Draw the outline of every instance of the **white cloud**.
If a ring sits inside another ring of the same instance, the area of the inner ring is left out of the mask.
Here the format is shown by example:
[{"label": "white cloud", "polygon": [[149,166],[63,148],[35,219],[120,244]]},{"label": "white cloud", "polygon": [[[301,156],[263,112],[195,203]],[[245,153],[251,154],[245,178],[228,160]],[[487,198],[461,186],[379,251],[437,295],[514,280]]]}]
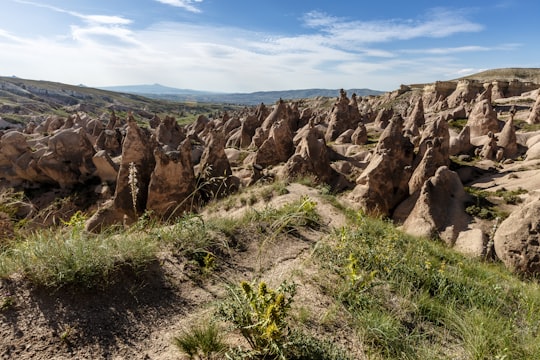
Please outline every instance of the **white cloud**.
[{"label": "white cloud", "polygon": [[[517,44],[490,46],[467,46],[388,50],[385,45],[402,40],[418,37],[432,37],[449,36],[458,32],[479,31],[481,26],[467,20],[459,13],[451,14],[440,9],[421,20],[399,19],[375,22],[349,21],[321,13],[311,12],[302,19],[308,30],[301,34],[289,35],[261,33],[233,27],[192,25],[183,23],[156,23],[144,29],[136,29],[130,20],[120,16],[88,15],[57,8],[47,7],[52,10],[69,14],[79,19],[66,30],[71,36],[71,41],[55,39],[51,37],[21,38],[0,29],[1,69],[8,69],[17,76],[40,79],[46,76],[51,80],[75,84],[84,83],[90,86],[100,86],[158,82],[170,86],[219,91],[247,91],[321,87],[337,88],[362,87],[391,90],[403,83],[424,82],[440,79],[442,75],[473,66],[460,63],[456,54],[468,52],[483,52],[504,46],[511,47]],[[202,1],[155,0],[173,6],[194,6]]]},{"label": "white cloud", "polygon": [[184,8],[185,10],[196,13],[200,13],[201,11],[199,8],[194,5],[194,3],[199,3],[203,1],[204,0],[154,0],[156,1],[163,4],[170,5],[176,7]]},{"label": "white cloud", "polygon": [[327,14],[315,11],[307,13],[303,19],[306,26],[321,31],[325,36],[325,40],[329,45],[340,46],[353,46],[358,44],[387,42],[397,40],[406,40],[423,37],[434,38],[446,37],[457,33],[482,31],[483,27],[479,24],[467,20],[460,11],[452,11],[439,8],[431,11],[425,18],[420,20],[406,19],[395,19],[383,21],[352,21],[327,15]]}]

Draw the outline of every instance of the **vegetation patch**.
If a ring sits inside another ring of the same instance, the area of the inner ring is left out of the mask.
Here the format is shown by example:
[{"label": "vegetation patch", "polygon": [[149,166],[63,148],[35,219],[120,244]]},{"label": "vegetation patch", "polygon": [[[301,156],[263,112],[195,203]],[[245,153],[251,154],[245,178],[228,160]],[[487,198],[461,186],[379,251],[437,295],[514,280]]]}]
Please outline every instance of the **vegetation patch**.
[{"label": "vegetation patch", "polygon": [[321,269],[327,272],[332,281],[320,285],[351,314],[347,324],[362,340],[370,357],[380,359],[424,359],[428,358],[449,359],[457,358],[484,359],[536,358],[540,356],[540,347],[537,340],[540,334],[538,326],[540,305],[538,301],[540,290],[537,283],[525,283],[509,274],[500,264],[484,263],[461,256],[438,242],[407,236],[396,229],[392,223],[359,215],[350,228],[344,228],[317,246],[314,256]]},{"label": "vegetation patch", "polygon": [[158,243],[152,238],[137,233],[127,232],[120,234],[109,233],[98,235],[88,233],[84,231],[84,216],[78,211],[63,228],[56,228],[36,231],[28,235],[23,239],[14,240],[0,255],[0,278],[7,278],[13,274],[19,274],[35,285],[56,288],[67,286],[90,288],[103,286],[115,281],[115,276],[121,271],[127,269],[138,271],[155,259]]}]

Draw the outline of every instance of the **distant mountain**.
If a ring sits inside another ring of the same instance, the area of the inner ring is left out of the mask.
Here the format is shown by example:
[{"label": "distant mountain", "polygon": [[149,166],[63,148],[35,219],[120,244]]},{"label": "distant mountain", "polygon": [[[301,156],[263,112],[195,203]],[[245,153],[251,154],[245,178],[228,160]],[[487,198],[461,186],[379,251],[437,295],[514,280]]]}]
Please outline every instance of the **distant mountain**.
[{"label": "distant mountain", "polygon": [[199,95],[215,94],[215,92],[193,90],[191,89],[182,89],[170,87],[159,84],[154,84],[130,85],[123,86],[119,86],[99,87],[99,89],[118,92],[145,95],[165,95],[163,94],[172,95],[190,95],[194,94]]},{"label": "distant mountain", "polygon": [[540,84],[540,68],[502,68],[498,69],[494,69],[488,70],[474,74],[463,77],[455,80],[468,79],[483,81],[489,81],[500,80],[504,81],[519,80],[525,82],[532,82]]},{"label": "distant mountain", "polygon": [[[194,101],[198,102],[219,103],[249,105],[256,105],[261,103],[270,104],[274,103],[281,98],[285,100],[310,98],[319,97],[337,97],[339,94],[339,89],[309,89],[295,90],[273,91],[264,91],[248,93],[218,93],[206,91],[201,91],[185,89],[179,89],[155,84],[152,85],[120,86],[101,88],[112,91],[118,91],[140,95],[152,98],[182,102]],[[368,89],[349,89],[345,91],[351,96],[355,92],[358,96],[379,95],[385,92]]]}]

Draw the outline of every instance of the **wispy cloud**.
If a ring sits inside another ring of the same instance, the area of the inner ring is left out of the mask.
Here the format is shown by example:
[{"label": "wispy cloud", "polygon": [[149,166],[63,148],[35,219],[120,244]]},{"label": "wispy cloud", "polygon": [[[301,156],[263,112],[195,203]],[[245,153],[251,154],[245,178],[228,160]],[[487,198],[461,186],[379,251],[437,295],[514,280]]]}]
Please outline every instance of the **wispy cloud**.
[{"label": "wispy cloud", "polygon": [[313,11],[306,14],[303,19],[305,26],[321,31],[324,35],[327,42],[335,45],[367,43],[378,43],[399,40],[406,40],[423,37],[430,38],[437,38],[450,36],[458,33],[475,32],[483,30],[483,26],[466,19],[463,11],[453,11],[441,8],[430,10],[422,19],[394,19],[382,21],[353,21],[328,15],[324,13]]},{"label": "wispy cloud", "polygon": [[183,8],[188,11],[196,13],[200,13],[201,11],[198,7],[193,4],[200,3],[204,0],[154,0],[160,3],[177,7]]},{"label": "wispy cloud", "polygon": [[92,42],[94,37],[114,39],[113,44],[117,45],[120,43],[141,45],[134,39],[132,31],[128,27],[133,21],[122,16],[110,15],[106,15],[84,14],[77,12],[46,4],[42,4],[31,1],[23,0],[13,0],[19,3],[47,9],[52,11],[69,15],[82,21],[82,24],[74,24],[70,26],[72,38],[77,41],[84,42]]},{"label": "wispy cloud", "polygon": [[492,46],[483,46],[473,45],[456,47],[438,48],[412,49],[407,49],[399,50],[398,52],[406,54],[421,54],[442,55],[455,54],[459,53],[474,52],[501,51],[513,50],[520,47],[522,44],[513,43],[511,44],[503,44]]},{"label": "wispy cloud", "polygon": [[128,25],[133,21],[120,16],[96,15],[87,15],[53,6],[46,4],[41,4],[36,2],[23,0],[12,0],[18,3],[30,5],[37,7],[48,9],[57,12],[67,14],[80,19],[88,23],[96,24],[111,25]]},{"label": "wispy cloud", "polygon": [[[340,88],[363,86],[392,91],[400,83],[426,82],[471,66],[460,60],[457,54],[483,52],[517,44],[482,46],[475,45],[403,49],[403,41],[415,38],[437,38],[482,30],[482,25],[469,20],[463,12],[437,9],[418,19],[393,19],[385,21],[353,21],[318,12],[310,12],[300,19],[305,28],[297,34],[262,33],[236,27],[179,23],[155,23],[144,28],[135,27],[130,19],[121,16],[89,15],[24,0],[17,1],[70,15],[76,18],[66,31],[71,37],[69,41],[59,41],[52,37],[21,38],[0,29],[0,47],[2,51],[2,69],[18,69],[22,61],[28,71],[26,77],[40,78],[45,74],[54,80],[72,83],[85,83],[92,86],[158,82],[174,86],[221,91],[247,91],[318,87],[322,86]],[[201,11],[195,6],[202,1],[154,0],[169,5],[178,6],[190,11]],[[59,58],[64,62],[59,67]]]}]

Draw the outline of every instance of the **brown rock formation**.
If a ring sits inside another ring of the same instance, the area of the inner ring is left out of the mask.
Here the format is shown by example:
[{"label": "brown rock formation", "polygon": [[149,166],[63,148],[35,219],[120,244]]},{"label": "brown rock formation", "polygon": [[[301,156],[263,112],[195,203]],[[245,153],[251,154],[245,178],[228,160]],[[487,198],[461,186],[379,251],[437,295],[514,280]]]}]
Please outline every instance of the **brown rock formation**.
[{"label": "brown rock formation", "polygon": [[305,175],[314,175],[318,181],[328,184],[336,191],[342,190],[350,185],[343,175],[334,170],[330,164],[329,150],[326,145],[323,136],[318,129],[307,126],[298,132],[303,136],[300,138],[295,138],[298,143],[295,153],[291,156],[285,165],[283,172],[284,177],[289,178],[294,178]]},{"label": "brown rock formation", "polygon": [[360,122],[358,126],[354,132],[351,136],[351,142],[355,145],[363,145],[367,143],[368,141],[368,137],[367,130],[364,124]]},{"label": "brown rock formation", "polygon": [[423,101],[421,97],[420,97],[415,104],[413,111],[411,113],[408,117],[405,123],[404,128],[407,129],[411,129],[415,127],[418,129],[422,127],[423,126],[425,122],[424,111]]},{"label": "brown rock formation", "polygon": [[379,111],[374,121],[374,125],[378,128],[381,129],[385,129],[390,121],[394,114],[393,108],[387,109],[384,108],[380,110]]},{"label": "brown rock formation", "polygon": [[340,91],[340,95],[333,107],[328,120],[328,126],[325,138],[328,143],[335,140],[344,132],[349,129],[355,128],[361,120],[361,116],[358,109],[357,99],[355,94],[353,94],[351,100],[348,99],[345,92],[342,88]]},{"label": "brown rock formation", "polygon": [[185,139],[186,135],[183,128],[177,123],[175,118],[170,116],[166,116],[159,124],[156,129],[155,134],[156,139],[159,144],[163,146],[166,146],[167,150],[176,150]]},{"label": "brown rock formation", "polygon": [[456,137],[450,137],[449,148],[449,155],[467,154],[472,151],[473,147],[470,141],[470,128],[467,124]]},{"label": "brown rock formation", "polygon": [[478,156],[484,159],[493,160],[500,160],[498,159],[497,159],[497,155],[499,148],[497,144],[497,137],[491,132],[489,132],[484,144],[483,144],[482,148],[476,150]]},{"label": "brown rock formation", "polygon": [[232,172],[230,164],[225,151],[225,138],[221,132],[211,132],[209,141],[203,152],[196,175],[198,179],[201,193],[204,201],[223,196],[231,193],[237,190],[237,184],[235,180],[232,176]]},{"label": "brown rock formation", "polygon": [[156,164],[149,183],[147,209],[152,211],[159,218],[166,219],[183,214],[184,212],[193,210],[195,202],[195,192],[196,182],[191,159],[191,145],[188,139],[184,141],[177,150],[165,152],[162,148],[158,147],[154,150],[154,155]]},{"label": "brown rock formation", "polygon": [[530,275],[540,273],[540,211],[540,198],[537,197],[510,214],[510,216],[501,223],[494,236],[494,245],[497,256],[502,260],[506,267],[517,273]]},{"label": "brown rock formation", "polygon": [[479,81],[465,79],[458,81],[456,88],[452,94],[448,97],[447,102],[449,108],[454,108],[465,103],[469,103],[475,99],[480,93],[484,91],[483,85]]},{"label": "brown rock formation", "polygon": [[434,83],[424,86],[423,91],[423,102],[425,107],[429,108],[437,103],[442,101],[446,99],[451,93],[455,91],[457,84],[456,82],[448,81],[438,81]]},{"label": "brown rock formation", "polygon": [[503,149],[503,157],[506,159],[511,159],[515,158],[518,154],[518,147],[516,135],[515,130],[513,124],[513,120],[511,117],[505,124],[498,138],[498,142],[497,143],[499,147]]},{"label": "brown rock formation", "polygon": [[540,123],[540,91],[535,102],[535,103],[531,110],[531,111],[528,118],[527,119],[527,123],[532,124],[536,124]]},{"label": "brown rock formation", "polygon": [[78,183],[82,183],[95,172],[95,168],[92,162],[92,158],[94,154],[94,148],[86,136],[86,132],[83,128],[75,129],[69,129],[61,130],[49,138],[48,147],[48,151],[41,156],[37,162],[37,165],[42,172],[59,184],[61,188],[68,188]]},{"label": "brown rock formation", "polygon": [[419,150],[415,160],[415,167],[423,157],[428,147],[433,147],[433,155],[432,160],[437,168],[441,166],[448,166],[450,161],[449,156],[449,148],[450,138],[448,124],[440,117],[427,124],[419,143]]},{"label": "brown rock formation", "polygon": [[93,163],[96,169],[96,174],[100,179],[102,183],[115,183],[118,175],[119,166],[113,162],[108,153],[104,150],[99,150],[92,158]]},{"label": "brown rock formation", "polygon": [[351,200],[356,203],[367,213],[382,215],[386,215],[409,194],[408,184],[412,171],[411,167],[414,155],[413,146],[407,137],[402,134],[403,120],[400,115],[395,115],[381,136],[372,158],[367,167],[357,180],[357,185],[350,196]]},{"label": "brown rock formation", "polygon": [[435,175],[425,182],[422,187],[415,205],[413,209],[403,224],[403,229],[408,233],[418,236],[431,237],[438,236],[442,239],[449,245],[453,245],[460,232],[467,228],[469,217],[465,212],[465,204],[467,196],[459,177],[456,173],[444,166],[437,169]]},{"label": "brown rock formation", "polygon": [[[133,221],[145,211],[147,202],[148,188],[152,172],[155,166],[155,159],[153,153],[155,146],[148,131],[139,127],[135,121],[134,116],[129,115],[127,121],[127,130],[122,149],[122,158],[117,179],[116,189],[113,201],[113,209],[126,216]],[[133,188],[139,189],[134,193]]]},{"label": "brown rock formation", "polygon": [[264,167],[278,164],[287,161],[294,152],[293,141],[293,136],[285,119],[283,119],[273,124],[268,137],[259,148],[256,153],[254,159],[254,163]]},{"label": "brown rock formation", "polygon": [[490,131],[494,133],[499,132],[499,123],[497,117],[497,115],[488,99],[483,99],[475,104],[469,116],[467,124],[470,128],[470,136],[475,137],[485,135]]}]

